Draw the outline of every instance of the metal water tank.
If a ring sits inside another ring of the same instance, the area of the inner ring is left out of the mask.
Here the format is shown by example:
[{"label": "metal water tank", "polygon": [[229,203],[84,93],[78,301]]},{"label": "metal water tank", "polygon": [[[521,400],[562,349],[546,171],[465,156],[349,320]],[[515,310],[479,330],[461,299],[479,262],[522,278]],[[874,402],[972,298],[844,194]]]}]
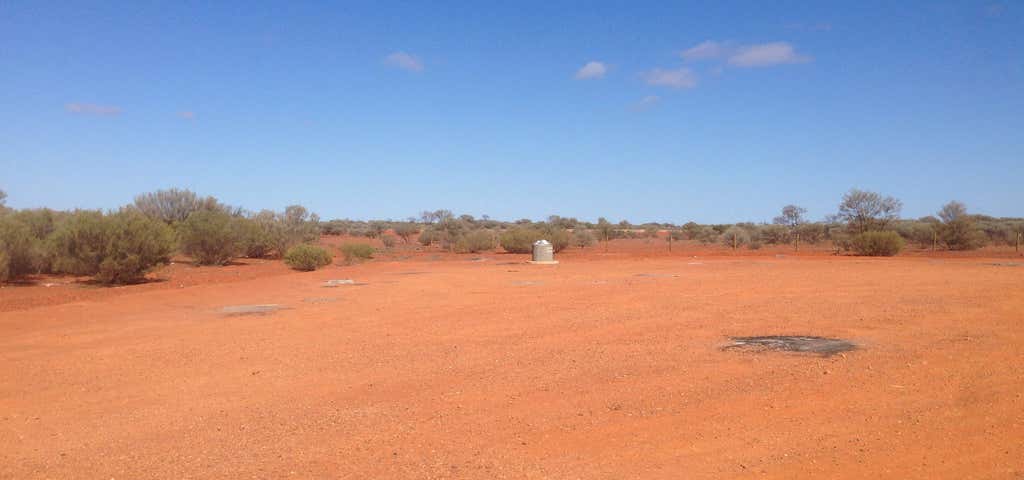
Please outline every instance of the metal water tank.
[{"label": "metal water tank", "polygon": [[533,243],[532,258],[532,263],[545,264],[552,264],[557,263],[553,257],[553,246],[549,241],[541,239]]}]

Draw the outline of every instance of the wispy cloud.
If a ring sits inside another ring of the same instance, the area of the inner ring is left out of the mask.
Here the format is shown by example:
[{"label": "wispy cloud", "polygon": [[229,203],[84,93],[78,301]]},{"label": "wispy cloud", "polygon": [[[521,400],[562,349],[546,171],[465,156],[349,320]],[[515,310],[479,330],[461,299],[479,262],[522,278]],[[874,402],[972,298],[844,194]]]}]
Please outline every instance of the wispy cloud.
[{"label": "wispy cloud", "polygon": [[596,79],[604,77],[608,70],[607,64],[597,61],[590,61],[578,70],[575,75],[576,79],[584,80],[589,79]]},{"label": "wispy cloud", "polygon": [[186,120],[193,120],[195,117],[195,113],[192,111],[182,111],[178,113],[179,117]]},{"label": "wispy cloud", "polygon": [[739,45],[707,40],[681,52],[680,56],[686,60],[692,61],[697,60],[722,59],[728,64],[737,67],[763,67],[787,64],[804,63],[812,61],[812,57],[798,53],[793,45],[787,42],[772,42],[760,44]]},{"label": "wispy cloud", "polygon": [[69,103],[65,105],[65,110],[71,113],[88,115],[111,116],[121,115],[122,111],[121,107],[94,104],[88,103]]},{"label": "wispy cloud", "polygon": [[682,67],[677,69],[671,70],[656,68],[642,74],[642,77],[647,84],[657,86],[664,86],[674,88],[694,88],[697,84],[697,76],[688,68]]},{"label": "wispy cloud", "polygon": [[386,56],[384,59],[385,64],[393,67],[415,72],[422,72],[424,69],[424,64],[420,59],[410,54],[403,52],[395,52]]},{"label": "wispy cloud", "polygon": [[728,58],[728,64],[739,67],[763,67],[787,64],[804,63],[813,60],[809,56],[798,54],[793,46],[786,42],[772,42],[763,44],[744,46],[737,49],[735,53]]},{"label": "wispy cloud", "polygon": [[661,99],[659,96],[654,95],[646,96],[637,102],[631,105],[631,109],[635,111],[641,111],[648,110],[655,107],[660,103]]},{"label": "wispy cloud", "polygon": [[719,58],[726,54],[727,46],[715,41],[708,40],[700,43],[695,46],[685,50],[681,54],[682,57],[687,60],[698,60]]},{"label": "wispy cloud", "polygon": [[833,27],[831,23],[826,22],[812,23],[801,23],[797,22],[795,23],[790,23],[785,25],[785,28],[791,30],[818,32],[826,32],[831,31]]}]

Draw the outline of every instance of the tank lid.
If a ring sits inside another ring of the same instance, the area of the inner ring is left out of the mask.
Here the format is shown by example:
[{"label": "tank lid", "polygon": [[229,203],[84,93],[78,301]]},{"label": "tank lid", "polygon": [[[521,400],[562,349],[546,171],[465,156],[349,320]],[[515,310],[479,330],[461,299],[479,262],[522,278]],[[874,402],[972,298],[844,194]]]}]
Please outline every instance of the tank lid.
[{"label": "tank lid", "polygon": [[550,242],[546,240],[542,239],[535,242],[534,241],[534,245],[550,245]]}]

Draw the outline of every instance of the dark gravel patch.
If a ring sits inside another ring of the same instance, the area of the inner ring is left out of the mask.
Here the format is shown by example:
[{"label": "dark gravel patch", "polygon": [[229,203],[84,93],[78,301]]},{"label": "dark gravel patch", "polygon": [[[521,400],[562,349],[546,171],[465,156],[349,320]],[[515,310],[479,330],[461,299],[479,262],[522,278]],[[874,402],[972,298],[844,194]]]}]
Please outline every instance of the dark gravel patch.
[{"label": "dark gravel patch", "polygon": [[825,357],[857,349],[856,344],[847,340],[813,336],[753,336],[749,337],[731,337],[732,342],[722,348],[722,350],[740,348],[758,350],[767,350],[817,354]]}]

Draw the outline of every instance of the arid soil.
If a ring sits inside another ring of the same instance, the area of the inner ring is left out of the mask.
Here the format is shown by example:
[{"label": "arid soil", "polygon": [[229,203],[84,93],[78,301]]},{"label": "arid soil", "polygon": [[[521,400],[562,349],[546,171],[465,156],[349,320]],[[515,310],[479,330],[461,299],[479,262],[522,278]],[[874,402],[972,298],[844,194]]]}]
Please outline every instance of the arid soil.
[{"label": "arid soil", "polygon": [[[1024,259],[1007,251],[881,259],[835,256],[812,249],[797,255],[778,249],[737,254],[720,249],[681,248],[668,255],[663,245],[635,242],[559,254],[559,266],[527,265],[523,255],[496,254],[458,255],[408,250],[354,266],[333,265],[312,273],[291,272],[278,262],[250,261],[218,269],[177,263],[153,274],[160,281],[119,288],[103,288],[65,278],[38,278],[33,285],[0,288],[0,478],[574,478],[1022,478],[1024,474]],[[859,349],[829,356],[723,348],[732,336],[788,335],[837,337],[855,342]],[[277,305],[279,309],[240,315],[245,305]],[[323,286],[330,279],[353,279],[355,285]]]}]

